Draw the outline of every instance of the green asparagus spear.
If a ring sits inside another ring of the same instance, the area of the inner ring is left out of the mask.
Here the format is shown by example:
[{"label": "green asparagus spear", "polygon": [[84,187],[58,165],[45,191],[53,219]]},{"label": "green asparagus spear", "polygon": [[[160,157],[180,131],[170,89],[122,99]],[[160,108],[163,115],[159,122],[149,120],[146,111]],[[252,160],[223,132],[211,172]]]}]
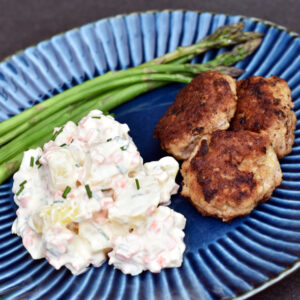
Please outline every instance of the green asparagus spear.
[{"label": "green asparagus spear", "polygon": [[[36,116],[40,112],[51,107],[55,103],[61,102],[61,105],[73,103],[99,95],[99,86],[106,84],[118,78],[125,78],[136,73],[141,66],[117,72],[109,72],[103,75],[83,83],[36,105],[13,117],[1,123],[0,124],[0,137],[12,129],[22,124],[26,121]],[[153,60],[142,65],[144,67],[171,62],[177,59],[181,59],[181,62],[188,57],[188,59],[193,55],[197,55],[211,48],[216,48],[235,44],[241,42],[252,40],[258,37],[260,34],[253,32],[242,32],[243,23],[237,23],[224,26],[216,30],[215,33],[194,45],[184,47],[180,47],[176,50],[161,57]],[[52,113],[51,109],[49,112]]]},{"label": "green asparagus spear", "polygon": [[[237,46],[231,51],[219,55],[215,58],[205,64],[193,65],[170,64],[149,66],[144,68],[131,69],[130,72],[131,76],[124,77],[125,72],[121,73],[122,72],[117,73],[113,81],[104,81],[95,88],[90,90],[88,94],[90,97],[118,87],[125,86],[137,80],[139,80],[137,76],[145,74],[158,73],[184,72],[196,74],[213,69],[220,72],[229,74],[234,77],[240,75],[241,71],[233,68],[229,69],[222,67],[231,65],[245,58],[254,52],[254,51],[259,45],[262,39],[255,39]],[[10,130],[4,135],[0,136],[0,145],[4,144],[20,134],[35,124],[39,122],[55,112],[70,104],[77,102],[81,94],[78,94],[73,97],[66,97],[62,102],[59,95],[47,100],[42,103],[29,109],[34,113],[34,117],[28,118],[28,115],[22,118],[22,113],[18,115],[19,120],[22,124]],[[41,105],[49,107],[39,112],[35,110],[40,109]],[[0,127],[5,126],[3,122]],[[133,77],[134,74],[137,77]],[[87,98],[84,100],[88,100],[88,96]]]},{"label": "green asparagus spear", "polygon": [[[153,82],[146,82],[135,84],[114,93],[108,96],[103,96],[92,103],[87,102],[77,106],[72,110],[61,115],[59,120],[51,125],[47,126],[50,131],[45,129],[44,131],[38,130],[33,137],[31,134],[25,137],[32,142],[30,146],[32,149],[42,145],[51,139],[53,128],[61,126],[70,120],[76,122],[77,122],[91,110],[94,109],[99,109],[105,111],[110,110],[142,94],[164,85],[165,82]],[[19,167],[23,158],[23,151],[18,151],[13,155],[0,165],[0,183],[2,183],[18,170]],[[21,148],[25,149],[22,145]]]},{"label": "green asparagus spear", "polygon": [[[242,32],[243,24],[239,23],[220,27],[215,33],[196,44],[186,47],[180,47],[174,51],[138,67],[116,72],[109,72],[97,78],[88,81],[54,97],[0,124],[0,132],[2,143],[19,134],[20,136],[0,149],[0,183],[13,174],[18,168],[21,162],[24,150],[42,145],[51,138],[52,128],[61,126],[69,120],[78,121],[92,109],[100,109],[104,111],[108,111],[126,102],[143,93],[165,85],[170,81],[177,81],[187,83],[191,80],[190,75],[212,69],[226,73],[241,72],[237,69],[226,67],[244,58],[253,52],[260,43],[259,34]],[[246,41],[246,43],[236,46],[232,51],[221,54],[211,61],[201,65],[180,65],[190,60],[195,56],[211,48],[217,48]],[[16,127],[15,131],[6,133],[9,129]],[[162,62],[168,64],[161,66]],[[174,76],[173,72],[178,74]]]},{"label": "green asparagus spear", "polygon": [[[68,121],[69,114],[71,120],[72,117],[78,110],[83,111],[82,106],[79,102],[78,106],[70,106],[65,110],[61,110],[58,116],[54,115],[56,114],[50,116],[49,119],[45,119],[20,135],[12,141],[4,146],[0,150],[0,164],[4,162],[14,156],[18,153],[22,151],[26,150],[34,143],[40,139],[40,136],[43,136],[52,131],[54,123],[58,124],[54,126],[60,126]],[[178,74],[149,74],[147,75],[141,76],[134,78],[128,77],[128,84],[131,85],[135,83],[151,81],[176,82],[189,83],[192,78],[188,77]],[[83,102],[83,105],[92,106],[91,101],[86,101],[88,102]],[[102,103],[106,105],[106,101]],[[114,86],[118,88],[118,85]],[[104,106],[104,110],[107,110]]]},{"label": "green asparagus spear", "polygon": [[243,21],[238,23],[232,24],[220,27],[211,35],[202,40],[197,43],[190,46],[186,46],[178,47],[175,51],[168,53],[149,62],[145,63],[141,65],[142,67],[151,65],[156,64],[163,64],[168,63],[171,61],[177,60],[182,57],[189,56],[189,58],[193,55],[195,56],[207,51],[208,50],[214,48],[220,48],[225,46],[229,46],[241,43],[260,38],[262,34],[254,32],[242,32],[244,25]]}]

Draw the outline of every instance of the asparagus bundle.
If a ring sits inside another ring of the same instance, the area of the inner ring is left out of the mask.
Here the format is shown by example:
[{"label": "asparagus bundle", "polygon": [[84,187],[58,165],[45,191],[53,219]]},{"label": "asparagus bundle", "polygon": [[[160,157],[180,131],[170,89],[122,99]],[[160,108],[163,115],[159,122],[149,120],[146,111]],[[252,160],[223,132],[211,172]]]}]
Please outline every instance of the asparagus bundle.
[{"label": "asparagus bundle", "polygon": [[[108,111],[142,94],[171,82],[189,83],[196,74],[209,70],[217,70],[235,77],[241,74],[241,70],[229,66],[251,54],[259,45],[261,41],[260,34],[252,32],[242,32],[244,23],[237,23],[221,27],[212,34],[196,44],[190,46],[177,48],[176,50],[137,67],[115,72],[109,72],[103,75],[85,82],[32,107],[0,124],[0,145],[4,145],[0,150],[0,184],[10,177],[18,168],[25,150],[43,145],[47,141],[51,139],[54,126],[58,127],[70,120],[77,122],[92,109],[99,109],[103,111]],[[218,48],[238,44],[233,50],[219,55],[214,59],[204,64],[185,64],[192,58],[212,48]]]}]

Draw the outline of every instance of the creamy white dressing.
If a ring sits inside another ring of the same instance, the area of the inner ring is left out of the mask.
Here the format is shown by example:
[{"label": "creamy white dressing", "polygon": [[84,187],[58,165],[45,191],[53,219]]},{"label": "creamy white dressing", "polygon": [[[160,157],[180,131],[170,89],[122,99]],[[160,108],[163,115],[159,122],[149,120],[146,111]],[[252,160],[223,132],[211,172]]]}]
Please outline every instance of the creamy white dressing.
[{"label": "creamy white dressing", "polygon": [[101,111],[94,110],[81,120],[77,126],[72,122],[66,123],[64,127],[55,129],[55,140],[47,143],[42,148],[26,151],[19,170],[14,176],[13,192],[15,201],[18,206],[17,217],[13,224],[12,232],[21,236],[25,247],[34,259],[46,258],[52,266],[58,269],[65,265],[74,274],[79,274],[87,270],[90,265],[99,266],[108,258],[110,264],[127,274],[136,275],[145,270],[157,272],[164,268],[181,266],[185,245],[183,241],[185,222],[184,216],[163,205],[169,204],[171,195],[176,193],[178,189],[175,178],[179,168],[178,163],[171,157],[165,157],[160,160],[143,164],[143,161],[134,143],[128,133],[129,129],[126,124],[121,124],[109,116],[104,116]]}]

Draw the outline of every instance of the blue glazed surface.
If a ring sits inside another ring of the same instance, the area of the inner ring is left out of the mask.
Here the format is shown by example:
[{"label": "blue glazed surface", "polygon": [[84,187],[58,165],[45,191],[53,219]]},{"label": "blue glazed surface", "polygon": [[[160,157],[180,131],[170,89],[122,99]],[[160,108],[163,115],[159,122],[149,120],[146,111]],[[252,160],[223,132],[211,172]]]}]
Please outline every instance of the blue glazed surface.
[{"label": "blue glazed surface", "polygon": [[[56,271],[44,260],[32,260],[22,245],[20,238],[10,233],[16,207],[12,204],[11,179],[0,187],[0,295],[10,299],[24,298],[33,299],[216,299],[235,297],[263,288],[269,281],[296,264],[300,256],[300,121],[297,122],[295,145],[290,155],[281,160],[283,182],[267,203],[259,206],[247,217],[237,219],[228,225],[216,219],[203,217],[180,195],[173,197],[172,207],[186,216],[187,220],[185,243],[187,247],[182,268],[163,270],[159,275],[147,272],[135,277],[127,276],[105,264],[99,268],[92,268],[86,273],[76,277],[64,269]],[[280,28],[251,19],[246,19],[236,16],[215,15],[190,11],[165,11],[121,16],[99,21],[68,32],[32,47],[0,64],[0,119],[4,120],[30,106],[83,81],[111,70],[123,69],[151,59],[174,49],[179,45],[186,45],[196,42],[222,25],[244,20],[246,24],[246,29],[265,33],[265,37],[260,49],[251,57],[236,65],[246,70],[241,78],[253,75],[267,76],[274,74],[288,81],[291,88],[298,120],[300,115],[300,38]],[[157,141],[152,138],[153,128],[166,109],[174,99],[177,92],[183,85],[174,84],[144,95],[114,110],[118,120],[129,124],[132,136],[146,162],[165,156]],[[208,52],[195,60],[206,62],[225,49]]]}]

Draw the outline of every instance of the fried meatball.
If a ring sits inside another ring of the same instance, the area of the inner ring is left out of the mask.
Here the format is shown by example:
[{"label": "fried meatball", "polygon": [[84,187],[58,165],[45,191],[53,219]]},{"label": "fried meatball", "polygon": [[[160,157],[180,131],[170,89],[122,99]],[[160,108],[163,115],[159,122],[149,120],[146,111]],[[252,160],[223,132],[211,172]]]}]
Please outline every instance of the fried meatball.
[{"label": "fried meatball", "polygon": [[236,96],[236,81],[231,77],[218,72],[208,71],[199,75],[195,78],[177,94],[175,101],[167,110],[156,126],[154,132],[154,137],[159,139],[163,149],[171,154],[179,160],[188,158],[198,140],[204,136],[218,130],[224,130],[228,128],[236,110],[237,97]]},{"label": "fried meatball", "polygon": [[192,153],[190,158],[183,163],[181,171],[183,178],[183,186],[182,195],[189,198],[198,211],[205,216],[214,216],[220,218],[224,221],[229,221],[238,216],[242,216],[246,215],[258,204],[264,202],[269,199],[275,187],[281,183],[282,175],[278,159],[269,139],[265,136],[253,132],[247,131],[231,132],[233,131],[215,131],[208,139],[204,138],[197,146]]},{"label": "fried meatball", "polygon": [[236,131],[243,130],[248,130],[268,135],[279,159],[291,152],[295,137],[294,132],[297,120],[294,112],[292,109],[294,105],[291,98],[291,91],[286,81],[273,75],[269,78],[265,78],[258,76],[254,76],[247,79],[242,80],[238,82],[237,92],[238,98],[237,110],[232,123],[232,129]]}]

